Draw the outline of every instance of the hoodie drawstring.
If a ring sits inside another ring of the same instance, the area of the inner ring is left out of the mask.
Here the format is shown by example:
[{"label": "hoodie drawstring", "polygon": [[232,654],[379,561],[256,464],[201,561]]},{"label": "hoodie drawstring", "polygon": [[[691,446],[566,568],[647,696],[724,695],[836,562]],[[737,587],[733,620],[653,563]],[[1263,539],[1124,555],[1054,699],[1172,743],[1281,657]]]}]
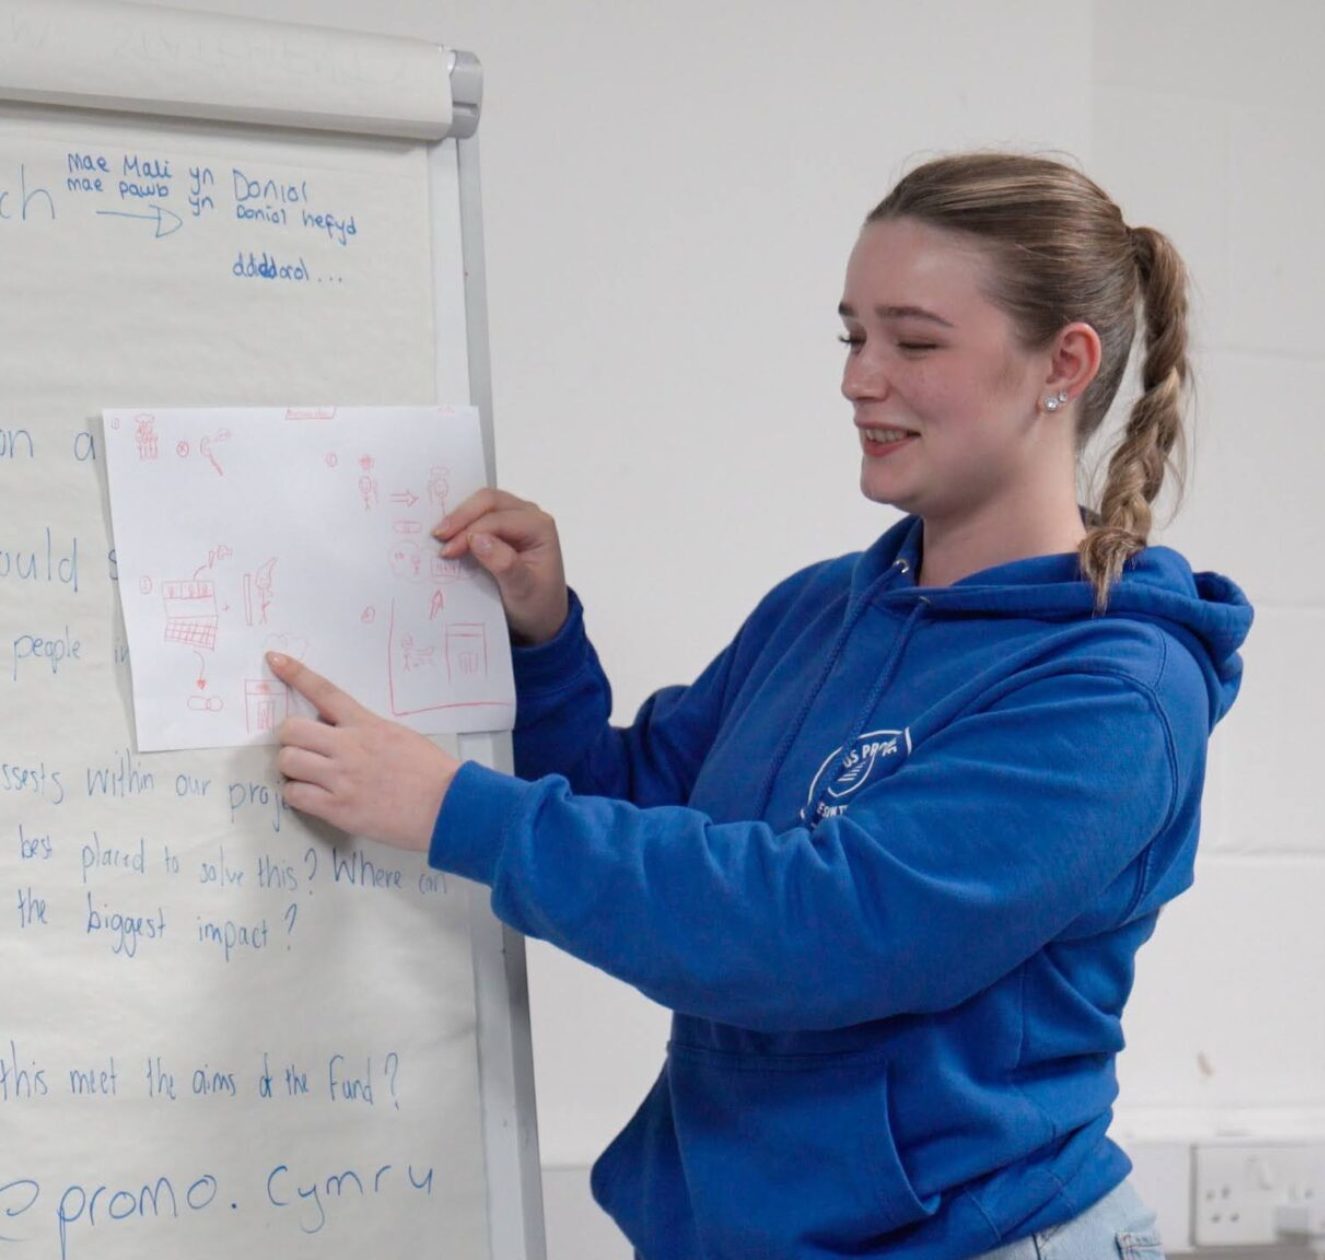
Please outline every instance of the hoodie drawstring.
[{"label": "hoodie drawstring", "polygon": [[930,601],[922,595],[913,609],[896,641],[885,665],[861,709],[848,737],[843,742],[839,759],[832,772],[821,777],[819,789],[806,806],[805,817],[808,824],[813,826],[819,805],[842,770],[857,740],[863,732],[878,702],[894,676],[903,651],[920,619],[926,612]]},{"label": "hoodie drawstring", "polygon": [[[809,690],[793,722],[789,725],[770,762],[757,799],[756,817],[762,817],[766,810],[778,774],[815,701],[841,655],[849,636],[877,593],[891,581],[899,570],[904,573],[909,571],[904,561],[899,560],[863,591],[855,606],[850,609],[814,684]],[[855,734],[859,733],[892,674],[912,627],[928,601],[922,597],[903,629],[887,662],[880,681],[874,688],[869,703],[860,716]],[[854,735],[845,747],[849,751]],[[826,781],[831,782],[837,771]]]}]

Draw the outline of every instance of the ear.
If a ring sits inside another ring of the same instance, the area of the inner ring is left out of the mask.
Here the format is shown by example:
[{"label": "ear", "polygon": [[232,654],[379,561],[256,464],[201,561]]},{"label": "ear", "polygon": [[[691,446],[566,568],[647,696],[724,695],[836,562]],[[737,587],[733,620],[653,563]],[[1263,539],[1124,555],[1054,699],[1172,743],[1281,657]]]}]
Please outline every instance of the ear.
[{"label": "ear", "polygon": [[1043,395],[1047,397],[1061,392],[1067,394],[1069,403],[1078,399],[1098,373],[1101,360],[1101,343],[1098,335],[1092,326],[1082,320],[1067,325],[1059,332],[1050,353],[1050,372],[1043,382]]}]

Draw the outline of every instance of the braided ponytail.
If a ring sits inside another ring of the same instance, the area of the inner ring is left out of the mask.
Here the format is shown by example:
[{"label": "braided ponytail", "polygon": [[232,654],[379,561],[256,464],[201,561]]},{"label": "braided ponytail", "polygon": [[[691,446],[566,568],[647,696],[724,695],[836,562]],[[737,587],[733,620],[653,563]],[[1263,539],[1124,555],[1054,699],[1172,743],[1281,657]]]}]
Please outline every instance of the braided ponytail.
[{"label": "braided ponytail", "polygon": [[[1142,393],[1132,407],[1127,423],[1110,459],[1099,509],[1079,549],[1081,571],[1095,588],[1097,611],[1105,610],[1109,589],[1120,575],[1127,560],[1146,546],[1152,522],[1151,506],[1160,492],[1167,468],[1174,466],[1181,483],[1183,393],[1191,375],[1187,354],[1187,276],[1183,261],[1166,237],[1150,227],[1128,229],[1134,250],[1144,312],[1144,356],[1141,368]],[[1179,459],[1171,458],[1177,446]]]}]

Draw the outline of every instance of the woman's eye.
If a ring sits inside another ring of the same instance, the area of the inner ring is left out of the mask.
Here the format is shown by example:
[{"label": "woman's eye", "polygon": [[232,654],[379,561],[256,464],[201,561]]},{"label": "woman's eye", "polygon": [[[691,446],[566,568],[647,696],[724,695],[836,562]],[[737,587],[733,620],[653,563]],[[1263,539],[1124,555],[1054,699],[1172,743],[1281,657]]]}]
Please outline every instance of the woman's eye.
[{"label": "woman's eye", "polygon": [[863,338],[844,334],[838,336],[838,340],[842,343],[850,347],[859,347],[863,342]]},{"label": "woman's eye", "polygon": [[922,351],[936,349],[937,343],[923,343],[899,342],[898,347],[903,350],[910,351]]}]

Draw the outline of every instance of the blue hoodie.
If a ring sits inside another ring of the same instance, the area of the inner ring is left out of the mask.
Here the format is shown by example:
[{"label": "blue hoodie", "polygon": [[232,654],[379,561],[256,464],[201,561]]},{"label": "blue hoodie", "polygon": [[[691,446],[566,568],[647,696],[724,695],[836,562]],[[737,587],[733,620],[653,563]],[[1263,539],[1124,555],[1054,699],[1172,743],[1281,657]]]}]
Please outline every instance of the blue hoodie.
[{"label": "blue hoodie", "polygon": [[776,586],[694,684],[655,692],[627,730],[609,727],[610,693],[573,597],[569,620],[549,644],[515,651],[519,712],[514,742],[519,780],[468,762],[456,774],[432,835],[431,863],[490,885],[498,917],[619,977],[675,1012],[666,1061],[651,1092],[593,1169],[593,1194],[648,1260],[853,1257],[964,1258],[1072,1218],[1121,1182],[1131,1165],[1107,1135],[1135,951],[1152,934],[1160,907],[1191,884],[1208,733],[1236,697],[1251,609],[1237,585],[1155,545],[1131,560],[1102,617],[1071,553],[1035,557],[983,570],[947,587],[916,587],[923,523],[908,516],[864,552],[809,567]]}]

